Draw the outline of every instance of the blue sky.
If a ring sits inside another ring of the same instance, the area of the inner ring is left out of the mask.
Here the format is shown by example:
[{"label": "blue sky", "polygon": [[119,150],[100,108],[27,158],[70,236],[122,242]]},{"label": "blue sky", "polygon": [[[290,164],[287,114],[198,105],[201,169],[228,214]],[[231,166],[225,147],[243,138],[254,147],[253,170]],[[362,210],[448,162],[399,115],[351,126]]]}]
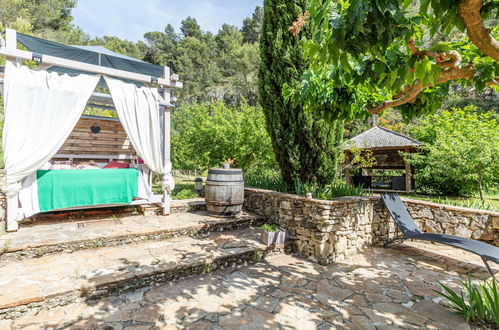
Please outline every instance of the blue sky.
[{"label": "blue sky", "polygon": [[244,18],[251,16],[255,7],[263,4],[263,0],[104,0],[100,1],[92,0],[78,0],[77,6],[72,12],[76,24],[93,37],[108,35],[115,36],[133,41],[141,40],[144,33],[150,31],[163,31],[166,24],[171,24],[179,31],[180,22],[188,16],[196,18],[202,29],[216,33],[223,23],[241,26]]}]

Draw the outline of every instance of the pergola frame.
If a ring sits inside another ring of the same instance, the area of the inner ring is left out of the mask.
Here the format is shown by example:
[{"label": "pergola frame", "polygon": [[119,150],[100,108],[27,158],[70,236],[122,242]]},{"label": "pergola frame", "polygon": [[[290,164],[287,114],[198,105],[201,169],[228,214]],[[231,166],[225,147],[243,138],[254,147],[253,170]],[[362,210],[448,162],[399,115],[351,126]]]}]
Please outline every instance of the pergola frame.
[{"label": "pergola frame", "polygon": [[[381,169],[397,169],[405,171],[405,192],[408,193],[412,192],[412,173],[410,165],[406,160],[403,160],[403,166],[388,166],[384,164],[377,164],[369,168],[365,168],[366,170]],[[384,148],[364,148],[361,150],[370,150],[375,156],[377,151],[384,151],[392,153],[395,155],[401,152],[410,153],[415,151],[415,147],[386,147]],[[352,184],[352,179],[349,166],[345,170],[345,180],[347,184]],[[351,155],[349,150],[344,150],[347,164],[351,159]],[[385,191],[385,189],[370,189],[376,191]]]},{"label": "pergola frame", "polygon": [[[165,164],[170,161],[170,132],[171,110],[173,106],[171,103],[171,89],[182,88],[183,86],[182,82],[178,81],[179,77],[175,74],[171,74],[171,69],[165,65],[163,77],[157,77],[91,64],[43,54],[39,54],[23,50],[17,48],[17,32],[12,29],[6,29],[6,39],[0,38],[0,55],[5,57],[9,61],[19,63],[23,60],[33,60],[41,57],[42,61],[38,63],[38,69],[46,69],[51,66],[57,66],[65,68],[74,69],[101,75],[140,82],[144,83],[146,86],[157,85],[162,89],[162,94],[164,101],[159,106],[163,147],[162,147]],[[19,197],[18,194],[7,199],[7,231],[14,231],[18,230],[18,213]],[[99,93],[93,93],[88,103],[95,102],[102,103],[111,108],[114,104],[110,95]],[[170,207],[171,199],[170,192],[165,190],[163,194],[163,198],[162,202],[164,215],[170,214]]]}]

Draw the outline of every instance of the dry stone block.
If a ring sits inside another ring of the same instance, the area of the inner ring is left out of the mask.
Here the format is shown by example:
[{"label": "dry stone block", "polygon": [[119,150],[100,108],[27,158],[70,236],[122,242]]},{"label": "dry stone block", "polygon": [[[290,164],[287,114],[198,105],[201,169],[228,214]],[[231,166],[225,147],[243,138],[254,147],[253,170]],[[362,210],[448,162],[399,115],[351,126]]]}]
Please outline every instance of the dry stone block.
[{"label": "dry stone block", "polygon": [[290,202],[288,201],[282,201],[280,204],[280,208],[284,209],[285,210],[290,210],[292,207]]},{"label": "dry stone block", "polygon": [[449,214],[442,209],[438,209],[433,211],[434,219],[439,222],[442,223],[447,223],[451,221]]},{"label": "dry stone block", "polygon": [[463,225],[457,225],[454,231],[454,235],[463,237],[467,238],[471,238],[473,232],[470,229]]},{"label": "dry stone block", "polygon": [[431,220],[427,220],[425,223],[424,230],[428,232],[435,233],[442,233],[442,228],[440,224],[435,221]]},{"label": "dry stone block", "polygon": [[498,230],[499,230],[499,216],[492,216],[492,221],[491,219],[492,227],[493,229]]},{"label": "dry stone block", "polygon": [[326,242],[322,242],[324,243],[316,244],[315,247],[315,253],[317,257],[321,259],[325,258],[331,254],[332,251],[333,253],[333,246],[330,244]]},{"label": "dry stone block", "polygon": [[485,214],[482,214],[478,215],[472,215],[472,217],[471,226],[476,227],[482,229],[486,228],[489,220],[489,215]]},{"label": "dry stone block", "polygon": [[346,251],[348,246],[347,236],[339,236],[335,244],[335,251],[336,253],[340,253]]}]

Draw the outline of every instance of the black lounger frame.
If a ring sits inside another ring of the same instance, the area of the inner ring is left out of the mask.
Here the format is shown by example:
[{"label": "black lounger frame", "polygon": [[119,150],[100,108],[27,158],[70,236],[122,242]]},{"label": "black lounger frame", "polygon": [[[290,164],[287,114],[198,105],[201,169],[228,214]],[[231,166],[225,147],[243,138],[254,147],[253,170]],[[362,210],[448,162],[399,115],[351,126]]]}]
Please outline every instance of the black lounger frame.
[{"label": "black lounger frame", "polygon": [[385,243],[385,246],[398,241],[403,241],[409,239],[415,239],[429,241],[444,244],[465,250],[480,256],[491,276],[494,276],[492,270],[487,261],[491,261],[499,264],[499,248],[486,243],[461,237],[442,234],[425,233],[421,231],[403,203],[398,194],[390,193],[380,195],[389,213],[401,231],[404,236],[395,238]]}]

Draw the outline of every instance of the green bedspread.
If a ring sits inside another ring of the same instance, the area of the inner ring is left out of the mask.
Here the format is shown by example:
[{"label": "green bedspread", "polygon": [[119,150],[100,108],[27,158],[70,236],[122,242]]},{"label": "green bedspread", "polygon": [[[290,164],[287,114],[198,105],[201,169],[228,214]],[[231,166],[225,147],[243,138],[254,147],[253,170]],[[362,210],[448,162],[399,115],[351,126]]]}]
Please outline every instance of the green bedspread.
[{"label": "green bedspread", "polygon": [[76,170],[37,170],[38,197],[40,212],[45,212],[53,210],[84,206],[115,204],[130,204],[133,198],[138,196],[138,177],[139,171],[135,169],[89,169],[83,170],[80,169]]}]

